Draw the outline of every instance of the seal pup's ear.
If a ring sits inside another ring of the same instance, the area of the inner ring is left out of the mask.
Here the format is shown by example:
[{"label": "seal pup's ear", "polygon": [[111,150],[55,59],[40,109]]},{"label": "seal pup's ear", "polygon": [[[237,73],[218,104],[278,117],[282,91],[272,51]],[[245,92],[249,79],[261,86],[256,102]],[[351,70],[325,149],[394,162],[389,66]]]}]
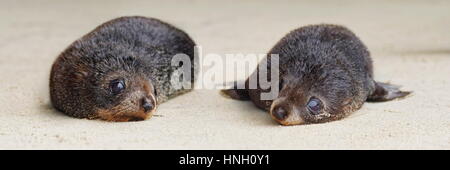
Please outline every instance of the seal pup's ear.
[{"label": "seal pup's ear", "polygon": [[[220,94],[225,97],[226,97],[237,100],[250,100],[250,99],[249,95],[248,90],[245,85],[243,86],[238,86],[238,83],[242,83],[241,85],[244,83],[240,82],[234,81],[233,84],[232,88],[228,89],[221,90]],[[244,89],[240,89],[237,87],[244,87]]]},{"label": "seal pup's ear", "polygon": [[401,86],[394,85],[387,83],[375,82],[375,91],[370,95],[368,97],[367,101],[372,102],[383,102],[388,101],[399,98],[403,98],[413,92],[409,91],[400,91],[399,88]]}]

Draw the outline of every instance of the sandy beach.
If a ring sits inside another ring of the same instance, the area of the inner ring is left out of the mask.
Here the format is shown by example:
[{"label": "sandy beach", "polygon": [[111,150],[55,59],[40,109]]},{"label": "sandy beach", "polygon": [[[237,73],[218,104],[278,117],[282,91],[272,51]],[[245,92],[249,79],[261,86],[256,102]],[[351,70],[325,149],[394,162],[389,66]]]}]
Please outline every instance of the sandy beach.
[{"label": "sandy beach", "polygon": [[[255,0],[245,1],[210,1],[202,0],[176,1],[131,1],[127,0],[95,1],[84,0],[76,1],[44,0],[34,1],[1,0],[0,8],[0,149],[288,149],[450,149],[450,1],[264,1]],[[353,31],[369,48],[374,62],[375,80],[402,85],[402,89],[413,91],[412,95],[402,100],[382,103],[366,103],[361,109],[345,119],[328,123],[299,126],[280,126],[265,112],[256,108],[252,103],[232,100],[222,97],[217,90],[196,90],[162,104],[154,117],[146,121],[119,123],[71,118],[55,110],[50,104],[48,83],[51,63],[71,43],[104,22],[117,17],[136,15],[158,18],[185,30],[202,49],[204,53],[216,53],[221,55],[239,53],[266,53],[282,37],[291,30],[308,24],[328,23],[344,25]]]}]

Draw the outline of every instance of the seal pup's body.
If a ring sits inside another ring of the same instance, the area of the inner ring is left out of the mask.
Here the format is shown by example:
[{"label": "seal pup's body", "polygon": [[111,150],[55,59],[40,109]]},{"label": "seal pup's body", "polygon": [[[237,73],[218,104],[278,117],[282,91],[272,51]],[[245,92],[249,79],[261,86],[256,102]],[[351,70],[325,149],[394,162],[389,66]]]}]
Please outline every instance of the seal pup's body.
[{"label": "seal pup's body", "polygon": [[[372,61],[369,52],[364,44],[349,30],[342,26],[322,24],[302,27],[291,32],[281,39],[270,51],[265,61],[270,62],[270,54],[279,54],[279,80],[280,92],[277,98],[273,100],[261,100],[261,93],[271,89],[261,89],[259,85],[254,89],[249,89],[249,80],[246,81],[245,89],[233,88],[221,91],[233,99],[250,100],[257,106],[268,111],[274,120],[283,125],[292,125],[310,123],[320,123],[340,119],[355,111],[361,107],[365,101],[387,101],[407,95],[411,92],[402,92],[395,86],[374,81]],[[268,62],[269,77],[271,68]],[[258,69],[252,75],[258,74]]]},{"label": "seal pup's body", "polygon": [[180,53],[188,55],[191,61],[192,74],[191,81],[193,87],[194,80],[194,68],[197,64],[194,59],[194,41],[184,32],[168,24],[156,19],[141,17],[122,17],[107,22],[99,26],[94,30],[73,43],[63,52],[59,56],[53,64],[50,77],[50,95],[53,106],[67,115],[79,118],[100,119],[111,121],[122,121],[143,120],[151,117],[157,105],[171,98],[191,90],[193,88],[175,88],[170,79],[173,72],[182,66],[172,66],[171,61],[173,56]]}]

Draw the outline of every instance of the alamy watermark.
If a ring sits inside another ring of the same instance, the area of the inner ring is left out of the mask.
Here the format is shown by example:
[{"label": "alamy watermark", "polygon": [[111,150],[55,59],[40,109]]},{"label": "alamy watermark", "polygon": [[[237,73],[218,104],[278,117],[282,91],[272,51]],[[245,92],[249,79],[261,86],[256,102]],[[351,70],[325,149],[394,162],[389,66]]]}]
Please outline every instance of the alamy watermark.
[{"label": "alamy watermark", "polygon": [[[178,69],[173,72],[171,76],[171,84],[177,89],[192,89],[190,88],[199,89],[258,89],[256,88],[264,89],[265,92],[261,93],[261,100],[273,100],[278,96],[279,90],[279,58],[278,54],[226,54],[223,56],[213,53],[203,54],[201,46],[195,46],[194,59],[193,62],[187,54],[177,54],[172,58],[171,65],[175,67],[182,65]],[[244,74],[245,78],[248,78],[248,83],[244,84],[245,80],[241,80],[242,83],[235,84],[234,82],[239,82],[237,74]],[[193,87],[191,83],[193,73],[196,81],[194,87]],[[192,63],[198,62],[194,60],[199,60],[198,63],[194,69],[192,69]],[[238,68],[245,68],[244,71],[238,71]],[[268,55],[270,55],[270,61],[268,61]]]}]

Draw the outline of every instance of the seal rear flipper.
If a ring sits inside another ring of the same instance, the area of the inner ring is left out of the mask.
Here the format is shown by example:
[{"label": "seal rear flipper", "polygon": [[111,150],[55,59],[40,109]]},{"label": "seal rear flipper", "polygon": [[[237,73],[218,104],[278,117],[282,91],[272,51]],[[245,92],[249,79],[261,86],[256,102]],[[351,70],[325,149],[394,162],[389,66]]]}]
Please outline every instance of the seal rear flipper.
[{"label": "seal rear flipper", "polygon": [[248,89],[244,88],[245,89],[239,89],[237,85],[238,82],[233,82],[234,85],[233,88],[221,90],[221,93],[223,96],[238,100],[250,100],[250,95],[249,97]]},{"label": "seal rear flipper", "polygon": [[388,101],[399,98],[402,98],[410,94],[412,92],[410,91],[403,91],[399,90],[399,86],[390,84],[388,83],[375,82],[375,91],[370,95],[368,97],[367,101],[372,102],[381,102]]}]

